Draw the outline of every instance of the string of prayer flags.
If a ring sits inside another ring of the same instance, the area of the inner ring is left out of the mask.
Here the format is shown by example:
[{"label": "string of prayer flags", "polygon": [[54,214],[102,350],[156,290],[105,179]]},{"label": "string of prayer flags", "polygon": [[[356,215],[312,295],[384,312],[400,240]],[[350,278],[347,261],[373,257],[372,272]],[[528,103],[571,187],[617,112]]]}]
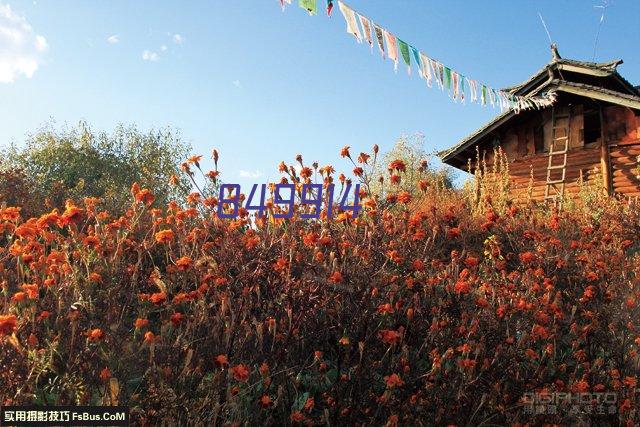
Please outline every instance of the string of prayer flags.
[{"label": "string of prayer flags", "polygon": [[401,39],[397,39],[400,49],[401,54],[404,61],[407,66],[407,71],[410,76],[411,73],[411,63],[409,49],[409,45]]},{"label": "string of prayer flags", "polygon": [[[348,33],[353,35],[360,44],[364,39],[373,50],[374,38],[383,59],[387,57],[394,62],[394,69],[397,73],[399,53],[407,67],[407,72],[411,74],[412,57],[418,71],[419,76],[425,80],[428,87],[432,87],[433,79],[441,90],[446,89],[454,101],[466,102],[468,90],[470,102],[479,103],[483,106],[489,104],[493,107],[497,106],[503,109],[512,109],[517,113],[522,110],[544,108],[555,103],[556,95],[553,91],[542,96],[535,96],[527,97],[517,96],[495,89],[463,75],[421,52],[412,45],[396,37],[393,33],[374,22],[369,18],[353,10],[342,1],[338,0],[338,6],[345,20]],[[308,11],[310,15],[317,14],[317,0],[298,0],[299,6]],[[334,5],[334,0],[325,0],[327,7],[327,15],[330,16]],[[293,0],[279,0],[284,11],[285,4],[291,4]]]},{"label": "string of prayer flags", "polygon": [[308,11],[309,15],[313,15],[317,14],[317,0],[299,0],[299,7],[300,7]]},{"label": "string of prayer flags", "polygon": [[385,39],[387,46],[388,56],[390,60],[394,61],[394,71],[396,71],[397,73],[398,63],[397,40],[395,36],[387,30],[385,28],[384,33]]},{"label": "string of prayer flags", "polygon": [[338,2],[339,8],[345,19],[347,26],[347,32],[353,35],[360,44],[362,41],[362,37],[356,20],[356,16],[355,12],[340,1]]},{"label": "string of prayer flags", "polygon": [[368,18],[365,17],[361,15],[358,15],[359,20],[362,27],[363,31],[364,38],[370,46],[371,48],[373,45],[373,43],[371,31],[371,24]]}]

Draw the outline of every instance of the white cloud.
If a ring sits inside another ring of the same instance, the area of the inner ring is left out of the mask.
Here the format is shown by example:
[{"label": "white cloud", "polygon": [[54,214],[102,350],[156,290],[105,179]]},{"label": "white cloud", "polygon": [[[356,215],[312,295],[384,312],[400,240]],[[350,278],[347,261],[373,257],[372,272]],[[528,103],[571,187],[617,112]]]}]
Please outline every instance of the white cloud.
[{"label": "white cloud", "polygon": [[107,43],[111,44],[115,44],[119,43],[120,40],[118,35],[112,35],[107,38]]},{"label": "white cloud", "polygon": [[164,52],[165,51],[167,50],[167,46],[165,45],[161,45],[160,48],[160,50]]},{"label": "white cloud", "polygon": [[4,4],[0,1],[0,83],[13,83],[18,76],[22,75],[30,79],[43,62],[42,55],[48,48],[48,43],[44,37],[35,33],[33,29],[23,16],[17,15],[8,4]]},{"label": "white cloud", "polygon": [[240,80],[234,80],[232,83],[235,87],[240,88],[242,88],[242,84],[241,84]]},{"label": "white cloud", "polygon": [[142,59],[146,61],[157,61],[159,58],[157,53],[148,50],[144,50],[142,53]]},{"label": "white cloud", "polygon": [[240,177],[245,178],[258,178],[263,176],[264,175],[261,171],[257,170],[253,171],[240,170],[239,173]]},{"label": "white cloud", "polygon": [[184,39],[185,40],[183,36],[179,34],[174,34],[172,37],[173,42],[176,44],[180,44],[184,43]]}]

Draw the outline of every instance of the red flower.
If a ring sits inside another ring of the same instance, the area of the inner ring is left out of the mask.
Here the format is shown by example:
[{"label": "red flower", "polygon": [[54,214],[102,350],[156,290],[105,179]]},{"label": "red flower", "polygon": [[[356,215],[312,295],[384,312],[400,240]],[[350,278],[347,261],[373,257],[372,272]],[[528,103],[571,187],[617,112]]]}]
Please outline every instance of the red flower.
[{"label": "red flower", "polygon": [[217,356],[216,355],[215,361],[214,359],[216,366],[217,366],[222,368],[229,365],[228,360],[226,355],[222,354],[221,354]]},{"label": "red flower", "polygon": [[104,333],[100,328],[96,328],[87,332],[87,334],[88,340],[94,342],[102,340],[104,337]]},{"label": "red flower", "polygon": [[136,329],[139,329],[147,327],[149,324],[149,320],[144,318],[137,318],[134,325]]},{"label": "red flower", "polygon": [[392,374],[384,377],[387,387],[390,388],[398,387],[403,386],[404,382],[399,375],[398,375],[394,373]]},{"label": "red flower", "polygon": [[378,333],[381,339],[384,343],[392,345],[397,343],[399,342],[401,338],[401,334],[398,332],[394,330],[382,330]]},{"label": "red flower", "polygon": [[519,255],[519,257],[522,263],[527,264],[534,262],[536,258],[536,255],[532,252],[530,250]]},{"label": "red flower", "polygon": [[192,259],[186,256],[184,256],[177,260],[176,263],[178,270],[184,271],[190,268],[192,264]]},{"label": "red flower", "polygon": [[389,168],[391,170],[396,170],[400,172],[405,172],[406,170],[406,165],[403,160],[399,159],[395,159],[397,160],[394,160],[390,163]]},{"label": "red flower", "polygon": [[8,315],[0,315],[0,336],[7,335],[11,335],[15,331],[17,323],[17,319],[15,315],[10,314]]},{"label": "red flower", "polygon": [[337,284],[343,282],[343,278],[342,274],[338,271],[336,271],[330,276],[329,281],[335,284]]},{"label": "red flower", "polygon": [[249,376],[249,372],[250,372],[247,366],[243,364],[239,364],[232,367],[230,369],[233,376],[236,381],[245,382],[248,380]]}]

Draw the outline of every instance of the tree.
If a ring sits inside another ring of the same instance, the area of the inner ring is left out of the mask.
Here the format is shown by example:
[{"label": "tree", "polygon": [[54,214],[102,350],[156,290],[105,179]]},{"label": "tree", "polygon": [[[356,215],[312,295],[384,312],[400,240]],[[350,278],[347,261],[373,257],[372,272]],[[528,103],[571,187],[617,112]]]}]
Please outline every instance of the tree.
[{"label": "tree", "polygon": [[[57,130],[50,124],[28,137],[24,146],[19,148],[14,145],[2,154],[7,159],[2,167],[5,171],[11,169],[22,170],[33,186],[33,190],[48,203],[41,210],[63,206],[66,199],[80,200],[86,197],[97,197],[102,199],[105,207],[114,212],[121,213],[130,201],[130,186],[135,182],[153,192],[156,198],[156,205],[185,196],[190,184],[182,179],[175,185],[170,182],[172,176],[183,176],[179,172],[179,166],[189,153],[190,145],[182,141],[180,134],[169,128],[143,133],[134,126],[118,125],[112,133],[102,132],[93,132],[84,121],[74,128]],[[21,204],[27,204],[28,200],[23,200]]]},{"label": "tree", "polygon": [[[376,166],[371,181],[372,190],[374,194],[379,194],[389,189],[389,184],[388,180],[389,176],[387,169],[390,163],[396,160],[402,160],[406,166],[406,172],[403,176],[398,188],[406,191],[413,192],[418,189],[418,181],[425,180],[431,185],[436,184],[448,188],[452,188],[453,184],[453,179],[448,169],[434,169],[429,164],[430,155],[424,150],[424,135],[420,134],[414,134],[412,135],[401,135],[397,140],[393,148],[384,154],[382,163]],[[380,180],[381,177],[385,179],[381,184]]]}]

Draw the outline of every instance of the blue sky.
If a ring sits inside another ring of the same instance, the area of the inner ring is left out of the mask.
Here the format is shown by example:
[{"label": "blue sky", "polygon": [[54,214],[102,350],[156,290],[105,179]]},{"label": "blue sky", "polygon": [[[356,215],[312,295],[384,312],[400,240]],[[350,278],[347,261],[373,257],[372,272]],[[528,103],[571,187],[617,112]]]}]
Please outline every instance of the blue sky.
[{"label": "blue sky", "polygon": [[[221,165],[224,181],[246,184],[274,179],[280,159],[290,161],[300,152],[308,164],[315,160],[348,171],[350,166],[338,157],[340,147],[351,145],[354,152],[369,150],[374,143],[388,150],[401,133],[424,133],[428,152],[450,147],[500,111],[452,102],[440,89],[428,88],[415,72],[409,78],[401,64],[397,75],[391,64],[349,35],[337,5],[330,19],[324,13],[311,17],[294,2],[283,14],[277,0],[153,1],[0,1],[0,144],[24,141],[24,135],[52,119],[60,126],[87,120],[94,129],[112,129],[118,122],[133,123],[144,129],[169,125],[179,129],[197,153],[207,156],[215,146],[221,153]],[[424,52],[465,75],[497,88],[523,81],[550,59],[549,42],[537,14],[541,12],[564,58],[591,60],[601,10],[593,7],[603,0],[505,1],[350,0],[349,5]],[[633,84],[640,84],[640,2],[636,0],[612,0],[603,24],[596,57],[599,62],[621,57],[625,62],[619,69]],[[14,25],[30,43],[10,46],[2,25]]]}]

